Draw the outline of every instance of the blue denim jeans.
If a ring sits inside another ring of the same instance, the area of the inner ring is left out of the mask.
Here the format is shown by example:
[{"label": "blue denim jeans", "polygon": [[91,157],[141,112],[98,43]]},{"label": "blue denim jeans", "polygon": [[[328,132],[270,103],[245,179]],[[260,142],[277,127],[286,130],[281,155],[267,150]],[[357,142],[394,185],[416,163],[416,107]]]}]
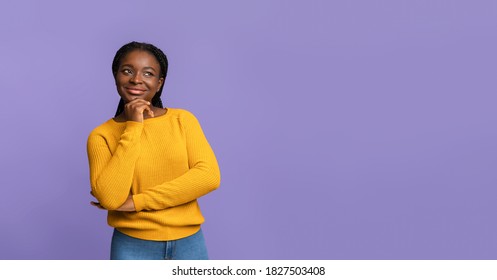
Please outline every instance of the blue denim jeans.
[{"label": "blue denim jeans", "polygon": [[197,260],[207,260],[208,256],[204,238],[201,230],[190,236],[181,239],[170,241],[152,241],[135,238],[124,234],[115,229],[114,230],[111,246],[111,260]]}]

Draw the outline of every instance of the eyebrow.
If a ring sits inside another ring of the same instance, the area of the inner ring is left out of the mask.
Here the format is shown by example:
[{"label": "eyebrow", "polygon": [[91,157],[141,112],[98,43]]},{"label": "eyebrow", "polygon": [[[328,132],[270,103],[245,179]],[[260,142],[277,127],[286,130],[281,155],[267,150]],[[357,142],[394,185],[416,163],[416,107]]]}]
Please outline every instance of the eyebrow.
[{"label": "eyebrow", "polygon": [[[157,70],[154,68],[150,66],[147,66],[142,69],[148,69],[146,70],[150,69],[156,72]],[[127,67],[134,68],[134,66],[130,64],[124,64],[120,66],[123,67]]]}]

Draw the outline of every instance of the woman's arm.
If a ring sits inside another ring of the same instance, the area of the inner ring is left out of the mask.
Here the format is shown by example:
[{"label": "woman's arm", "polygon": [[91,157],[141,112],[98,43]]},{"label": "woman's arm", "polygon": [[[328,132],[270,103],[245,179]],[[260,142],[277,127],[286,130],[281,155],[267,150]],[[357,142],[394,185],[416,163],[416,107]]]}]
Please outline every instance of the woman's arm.
[{"label": "woman's arm", "polygon": [[110,210],[116,210],[125,202],[129,195],[131,187],[136,160],[138,159],[140,151],[140,139],[143,128],[143,123],[131,121],[128,121],[123,134],[122,134],[115,151],[111,152],[106,140],[103,136],[96,133],[90,134],[87,144],[90,172],[91,193],[98,201],[103,208]]},{"label": "woman's arm", "polygon": [[141,193],[133,195],[132,198],[136,211],[147,210],[160,210],[179,205],[192,201],[218,188],[220,181],[220,170],[215,156],[204,134],[198,121],[193,114],[186,111],[181,119],[181,123],[185,131],[186,139],[186,145],[188,157],[189,170],[179,177],[151,188]]},{"label": "woman's arm", "polygon": [[151,102],[137,98],[124,104],[124,110],[123,115],[126,120],[126,127],[119,141],[116,149],[112,153],[105,138],[101,135],[94,133],[89,136],[87,147],[90,169],[91,193],[99,202],[92,204],[109,210],[126,211],[130,211],[129,197],[130,193],[135,165],[140,153],[140,139],[143,128],[143,124],[144,114],[154,117],[153,111],[150,106]]}]

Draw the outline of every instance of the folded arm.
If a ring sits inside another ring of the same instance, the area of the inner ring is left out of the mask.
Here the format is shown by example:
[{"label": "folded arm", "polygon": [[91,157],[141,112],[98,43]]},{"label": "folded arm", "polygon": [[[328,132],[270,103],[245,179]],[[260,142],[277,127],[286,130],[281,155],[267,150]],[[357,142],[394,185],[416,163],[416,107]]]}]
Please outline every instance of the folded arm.
[{"label": "folded arm", "polygon": [[91,193],[98,201],[103,208],[110,210],[116,210],[126,201],[130,193],[135,165],[140,153],[140,138],[143,127],[143,123],[128,121],[126,124],[126,128],[119,141],[115,151],[111,152],[106,140],[103,136],[96,134],[91,134],[88,139],[87,148],[90,170]]},{"label": "folded arm", "polygon": [[205,136],[197,119],[191,113],[186,112],[184,117],[180,120],[186,136],[186,146],[188,157],[189,170],[182,175],[170,181],[162,183],[143,192],[132,196],[136,211],[147,210],[160,210],[179,205],[192,201],[218,188],[220,183],[220,170],[215,156]]}]

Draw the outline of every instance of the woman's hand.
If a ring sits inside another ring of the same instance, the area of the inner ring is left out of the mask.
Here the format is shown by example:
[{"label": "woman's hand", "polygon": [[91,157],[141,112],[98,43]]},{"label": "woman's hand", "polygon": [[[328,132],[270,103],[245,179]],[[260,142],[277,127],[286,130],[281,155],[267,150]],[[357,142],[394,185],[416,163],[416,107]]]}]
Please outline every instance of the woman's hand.
[{"label": "woman's hand", "polygon": [[125,202],[117,209],[115,210],[117,211],[132,212],[136,211],[136,210],[133,199],[132,200],[132,195],[130,194]]},{"label": "woman's hand", "polygon": [[129,102],[124,105],[124,115],[127,121],[143,122],[145,111],[148,115],[148,116],[153,118],[154,116],[153,110],[152,110],[150,102],[142,99],[137,98]]},{"label": "woman's hand", "polygon": [[90,204],[98,208],[104,210],[108,210],[106,209],[102,206],[101,205],[99,202],[91,201]]},{"label": "woman's hand", "polygon": [[[132,195],[130,194],[125,202],[117,209],[114,210],[117,211],[128,212],[132,212],[136,211],[136,210],[133,199],[132,200]],[[100,209],[107,210],[107,209],[102,206],[101,205],[99,202],[91,201],[90,204]]]}]

